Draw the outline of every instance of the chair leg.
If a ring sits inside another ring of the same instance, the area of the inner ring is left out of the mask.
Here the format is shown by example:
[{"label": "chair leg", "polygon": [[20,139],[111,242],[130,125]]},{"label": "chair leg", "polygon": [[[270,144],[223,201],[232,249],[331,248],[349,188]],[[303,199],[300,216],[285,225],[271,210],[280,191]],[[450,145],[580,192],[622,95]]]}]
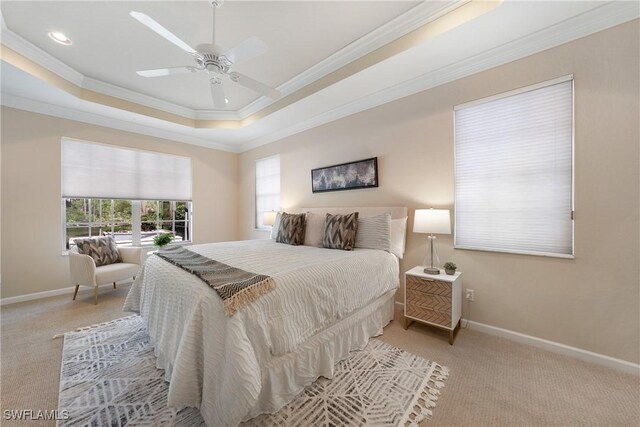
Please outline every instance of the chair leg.
[{"label": "chair leg", "polygon": [[97,305],[98,301],[98,287],[96,287],[98,286],[94,287],[94,305]]},{"label": "chair leg", "polygon": [[116,289],[116,282],[113,282],[113,288]]},{"label": "chair leg", "polygon": [[80,285],[76,285],[75,290],[73,297],[74,302],[76,299],[76,298],[79,288]]}]

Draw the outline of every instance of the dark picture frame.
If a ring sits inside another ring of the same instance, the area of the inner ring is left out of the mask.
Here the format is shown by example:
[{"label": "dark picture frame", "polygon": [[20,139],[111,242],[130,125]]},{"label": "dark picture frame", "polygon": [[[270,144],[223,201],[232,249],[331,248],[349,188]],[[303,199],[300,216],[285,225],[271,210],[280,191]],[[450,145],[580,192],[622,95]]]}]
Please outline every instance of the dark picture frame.
[{"label": "dark picture frame", "polygon": [[313,169],[311,170],[312,192],[317,193],[348,190],[367,188],[377,188],[379,184],[378,179],[377,157]]}]

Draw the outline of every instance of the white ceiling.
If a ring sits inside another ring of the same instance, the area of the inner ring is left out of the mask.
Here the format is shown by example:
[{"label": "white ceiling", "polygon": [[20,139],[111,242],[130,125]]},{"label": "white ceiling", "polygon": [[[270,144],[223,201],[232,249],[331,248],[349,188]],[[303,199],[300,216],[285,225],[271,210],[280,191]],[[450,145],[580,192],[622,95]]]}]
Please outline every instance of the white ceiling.
[{"label": "white ceiling", "polygon": [[[134,71],[196,64],[191,56],[154,33],[128,15],[133,10],[147,14],[193,47],[203,43],[212,43],[212,5],[207,1],[151,1],[141,2],[107,1],[2,1],[1,7],[7,27],[16,34],[88,77],[195,110],[213,110],[207,73],[199,73],[150,78],[139,77]],[[261,1],[227,1],[216,12],[216,43],[227,50],[251,36],[257,36],[269,45],[269,53],[237,66],[234,70],[276,87],[416,5],[417,1]],[[228,101],[227,110],[238,110],[259,97],[255,92],[231,82],[224,85]],[[47,35],[48,31],[61,31],[74,42],[72,46],[64,46],[53,42]]]},{"label": "white ceiling", "polygon": [[[190,143],[237,152],[268,143],[315,126],[505,63],[640,17],[640,2],[552,1],[506,1],[497,8],[467,23],[382,61],[274,112],[249,125],[236,129],[198,129],[82,100],[45,83],[17,68],[2,61],[2,104],[13,107]],[[285,15],[288,7],[299,3],[277,2]],[[315,34],[314,44],[321,44],[324,36]],[[158,38],[158,43],[171,50],[172,46]],[[151,93],[155,97],[161,97],[164,93],[161,89]],[[354,15],[344,21],[356,21],[360,16]],[[286,68],[289,61],[285,60],[281,65]],[[3,14],[6,2],[2,1]]]}]

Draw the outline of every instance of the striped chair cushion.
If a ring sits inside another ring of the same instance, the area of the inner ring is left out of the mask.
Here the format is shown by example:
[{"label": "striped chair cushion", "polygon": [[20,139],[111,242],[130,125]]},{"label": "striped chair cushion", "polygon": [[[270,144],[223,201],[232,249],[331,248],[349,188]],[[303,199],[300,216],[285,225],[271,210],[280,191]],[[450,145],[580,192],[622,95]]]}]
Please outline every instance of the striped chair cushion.
[{"label": "striped chair cushion", "polygon": [[383,250],[389,252],[390,248],[391,222],[391,213],[385,213],[376,216],[360,218],[358,220],[358,224],[355,245],[356,248],[362,248]]},{"label": "striped chair cushion", "polygon": [[301,245],[304,243],[305,229],[305,214],[288,214],[283,212],[281,216],[279,229],[277,235],[276,242],[289,244],[292,245]]},{"label": "striped chair cushion", "polygon": [[354,248],[358,226],[358,211],[347,215],[338,215],[326,214],[323,237],[323,248],[338,249],[350,251]]},{"label": "striped chair cushion", "polygon": [[100,266],[123,262],[115,241],[112,236],[104,236],[102,237],[82,238],[74,239],[79,254],[91,256],[98,267]]}]

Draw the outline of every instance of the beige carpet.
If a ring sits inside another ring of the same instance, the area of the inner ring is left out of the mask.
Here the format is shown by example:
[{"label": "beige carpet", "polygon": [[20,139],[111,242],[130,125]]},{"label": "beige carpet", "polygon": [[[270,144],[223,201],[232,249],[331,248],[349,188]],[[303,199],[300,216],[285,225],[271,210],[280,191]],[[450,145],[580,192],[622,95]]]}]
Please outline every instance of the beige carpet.
[{"label": "beige carpet", "polygon": [[[454,345],[449,347],[446,334],[414,323],[407,332],[401,326],[401,312],[397,311],[395,322],[386,327],[382,340],[413,353],[449,367],[451,372],[429,425],[482,426],[486,425],[529,426],[640,426],[640,378],[473,331],[461,330]],[[94,307],[90,290],[81,291],[76,302],[71,301],[71,294],[1,307],[1,320],[0,409],[56,409],[62,345],[62,339],[52,340],[54,334],[128,315],[120,310],[129,286],[121,284],[116,291],[105,289],[101,291],[99,304]],[[11,422],[1,419],[2,426],[21,425],[50,426],[53,422]]]}]

